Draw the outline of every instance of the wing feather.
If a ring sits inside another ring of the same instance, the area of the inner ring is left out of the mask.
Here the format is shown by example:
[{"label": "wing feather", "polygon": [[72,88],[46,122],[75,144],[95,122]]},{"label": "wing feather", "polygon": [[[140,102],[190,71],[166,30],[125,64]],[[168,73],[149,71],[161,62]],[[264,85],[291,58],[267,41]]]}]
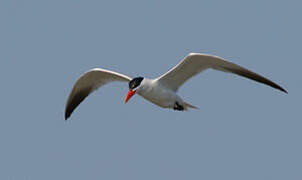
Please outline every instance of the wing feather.
[{"label": "wing feather", "polygon": [[94,68],[96,69],[92,69],[80,76],[80,78],[76,81],[70,94],[67,101],[65,111],[65,120],[67,120],[79,104],[90,94],[98,88],[108,83],[115,81],[123,81],[128,82],[132,79],[131,78],[125,75],[111,71],[98,68]]},{"label": "wing feather", "polygon": [[184,58],[181,62],[169,71],[158,78],[157,79],[159,83],[165,84],[169,87],[176,92],[183,83],[192,77],[201,72],[207,69],[211,68],[217,70],[231,73],[239,75],[256,81],[267,85],[280,90],[286,93],[288,92],[279,85],[264,77],[247,69],[233,63],[227,61],[222,58],[215,56],[205,54],[195,53],[191,53]]}]

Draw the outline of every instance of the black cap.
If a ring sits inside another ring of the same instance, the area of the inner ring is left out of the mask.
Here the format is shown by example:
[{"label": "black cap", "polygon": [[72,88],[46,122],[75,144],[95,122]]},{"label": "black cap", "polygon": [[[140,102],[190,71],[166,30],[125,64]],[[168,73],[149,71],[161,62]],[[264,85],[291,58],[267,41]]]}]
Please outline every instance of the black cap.
[{"label": "black cap", "polygon": [[142,77],[135,77],[137,78],[133,78],[129,83],[129,89],[134,89],[139,86],[144,78]]}]

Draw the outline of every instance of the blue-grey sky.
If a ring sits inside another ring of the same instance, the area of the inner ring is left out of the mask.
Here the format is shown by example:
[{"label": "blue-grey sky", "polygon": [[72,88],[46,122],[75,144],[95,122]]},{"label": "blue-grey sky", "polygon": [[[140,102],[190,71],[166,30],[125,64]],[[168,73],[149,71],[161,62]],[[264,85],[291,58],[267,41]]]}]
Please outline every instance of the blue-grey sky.
[{"label": "blue-grey sky", "polygon": [[[126,179],[137,180],[172,179],[176,180],[193,179],[267,180],[302,179],[302,173],[301,70],[302,14],[300,1],[265,1],[261,0],[247,1],[230,0],[226,1],[211,0],[159,1],[112,0],[108,1],[85,0],[1,0],[0,5],[0,75],[1,85],[0,156],[0,179],[21,180],[39,180]],[[126,106],[123,102],[128,86],[122,83],[109,84],[87,98],[72,115],[70,120],[64,122],[63,117],[66,99],[76,79],[84,72],[95,67],[101,67],[134,76],[157,77],[175,65],[189,52],[199,52],[217,55],[248,68],[269,78],[289,90],[288,95],[267,86],[233,75],[210,70],[193,78],[180,89],[179,94],[187,101],[201,109],[187,112],[177,112],[157,107],[138,96],[133,97]]]}]

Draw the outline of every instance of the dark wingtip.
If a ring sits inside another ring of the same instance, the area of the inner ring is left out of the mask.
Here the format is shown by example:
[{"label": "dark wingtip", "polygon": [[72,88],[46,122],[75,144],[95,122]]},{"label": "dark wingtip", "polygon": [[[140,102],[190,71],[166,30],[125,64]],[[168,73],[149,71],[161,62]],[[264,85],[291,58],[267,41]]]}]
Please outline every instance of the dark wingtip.
[{"label": "dark wingtip", "polygon": [[224,69],[225,69],[236,74],[240,75],[245,77],[256,81],[267,85],[279,90],[287,94],[289,93],[283,88],[277,84],[270,80],[258,74],[243,68],[242,69],[238,69],[234,68],[224,67]]},{"label": "dark wingtip", "polygon": [[275,88],[287,94],[288,94],[287,90],[286,90],[280,86],[274,83],[272,83],[274,84],[269,86],[273,86],[271,87]]},{"label": "dark wingtip", "polygon": [[70,114],[66,112],[65,113],[65,120],[69,120],[68,119],[70,116]]},{"label": "dark wingtip", "polygon": [[68,98],[68,101],[66,105],[65,114],[65,120],[66,120],[70,117],[73,112],[82,101],[88,96],[91,91],[91,86],[90,88],[82,89],[81,91],[74,93],[72,93],[71,97]]},{"label": "dark wingtip", "polygon": [[273,85],[270,85],[273,87],[287,94],[288,94],[287,90],[286,90],[277,84],[273,83]]},{"label": "dark wingtip", "polygon": [[288,91],[282,88],[280,90],[285,93],[288,94]]},{"label": "dark wingtip", "polygon": [[65,114],[64,116],[65,120],[68,120],[70,117],[75,108],[79,105],[77,104],[75,105],[73,101],[73,104],[70,105],[66,107]]},{"label": "dark wingtip", "polygon": [[69,120],[68,119],[71,115],[73,111],[73,109],[69,106],[67,106],[65,110],[65,112],[64,116],[65,120]]}]

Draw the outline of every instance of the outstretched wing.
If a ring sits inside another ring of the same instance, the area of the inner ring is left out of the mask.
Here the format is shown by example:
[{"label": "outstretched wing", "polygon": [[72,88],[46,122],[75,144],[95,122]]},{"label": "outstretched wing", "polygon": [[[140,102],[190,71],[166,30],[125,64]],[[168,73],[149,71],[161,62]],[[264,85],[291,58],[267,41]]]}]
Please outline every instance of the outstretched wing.
[{"label": "outstretched wing", "polygon": [[102,86],[110,82],[117,81],[123,81],[128,82],[132,79],[131,78],[125,75],[121,74],[111,71],[98,68],[97,68],[90,70],[82,75],[81,76],[75,83],[66,103],[65,114],[65,120],[67,120],[70,116],[74,110],[88,95],[101,86]]},{"label": "outstretched wing", "polygon": [[286,93],[288,92],[277,84],[266,78],[260,75],[242,67],[233,63],[227,61],[219,57],[205,54],[194,53],[190,53],[189,55],[185,57],[183,61],[182,61],[177,65],[169,71],[158,78],[157,80],[162,83],[166,85],[174,91],[176,92],[178,89],[185,81],[204,70],[211,68],[217,70],[236,74],[256,81],[270,86],[274,88],[278,89]]}]

